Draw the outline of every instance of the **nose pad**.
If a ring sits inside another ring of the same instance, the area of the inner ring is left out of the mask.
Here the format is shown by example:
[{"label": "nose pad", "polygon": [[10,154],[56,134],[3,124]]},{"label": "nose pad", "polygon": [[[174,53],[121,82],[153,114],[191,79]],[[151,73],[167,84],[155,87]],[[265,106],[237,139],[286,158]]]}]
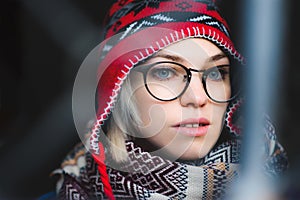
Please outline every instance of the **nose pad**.
[{"label": "nose pad", "polygon": [[202,79],[200,75],[201,74],[193,74],[193,77],[192,75],[191,80],[186,90],[182,96],[180,97],[180,101],[183,106],[187,106],[191,105],[194,107],[201,107],[207,103],[208,99],[208,98],[204,89],[204,87],[202,83]]}]

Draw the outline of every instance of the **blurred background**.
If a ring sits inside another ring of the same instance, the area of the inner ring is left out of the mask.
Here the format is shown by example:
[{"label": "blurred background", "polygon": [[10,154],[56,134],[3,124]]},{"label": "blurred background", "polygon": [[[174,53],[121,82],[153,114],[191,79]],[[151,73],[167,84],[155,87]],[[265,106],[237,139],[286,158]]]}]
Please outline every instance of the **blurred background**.
[{"label": "blurred background", "polygon": [[[0,6],[0,48],[0,179],[0,199],[33,199],[55,189],[56,177],[49,177],[50,173],[59,166],[63,158],[74,145],[80,141],[75,128],[72,113],[72,89],[77,71],[84,59],[93,48],[102,41],[102,24],[105,13],[112,2],[101,0],[2,0]],[[300,147],[299,117],[300,113],[300,71],[298,50],[300,43],[298,24],[297,20],[300,16],[298,11],[299,3],[290,1],[284,1],[287,5],[284,26],[285,30],[282,53],[284,64],[280,76],[280,83],[278,87],[278,102],[275,108],[279,115],[275,118],[278,137],[288,154],[290,165],[287,175],[281,180],[283,199],[299,199],[300,187]],[[240,27],[240,19],[237,14],[242,13],[237,0],[223,0],[222,10],[232,28],[232,36],[236,42],[240,39],[237,31]]]}]

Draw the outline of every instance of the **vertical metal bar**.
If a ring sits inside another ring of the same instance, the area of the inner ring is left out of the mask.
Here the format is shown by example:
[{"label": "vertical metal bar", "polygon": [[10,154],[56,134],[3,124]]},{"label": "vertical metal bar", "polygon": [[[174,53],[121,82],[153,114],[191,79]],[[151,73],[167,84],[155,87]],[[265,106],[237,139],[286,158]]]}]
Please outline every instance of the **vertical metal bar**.
[{"label": "vertical metal bar", "polygon": [[229,199],[243,200],[262,199],[274,199],[276,195],[276,183],[269,180],[263,175],[262,166],[265,163],[262,157],[263,133],[263,117],[264,113],[273,113],[272,109],[278,99],[276,95],[276,87],[278,83],[278,73],[280,70],[281,55],[283,32],[282,33],[284,10],[282,0],[245,0],[242,5],[242,9],[244,14],[243,19],[243,31],[245,34],[245,39],[243,43],[245,46],[247,64],[245,78],[246,101],[245,106],[245,126],[241,158],[241,176],[237,184],[233,188],[232,195]]}]

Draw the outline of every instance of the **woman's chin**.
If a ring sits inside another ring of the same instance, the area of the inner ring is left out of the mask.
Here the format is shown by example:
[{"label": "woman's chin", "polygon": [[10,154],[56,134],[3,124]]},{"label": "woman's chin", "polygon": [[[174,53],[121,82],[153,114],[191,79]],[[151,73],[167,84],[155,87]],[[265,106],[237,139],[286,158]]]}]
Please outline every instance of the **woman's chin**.
[{"label": "woman's chin", "polygon": [[202,158],[206,156],[210,150],[211,149],[205,148],[199,148],[199,146],[193,147],[195,146],[190,146],[190,147],[186,149],[182,155],[180,157],[181,160],[196,160]]}]

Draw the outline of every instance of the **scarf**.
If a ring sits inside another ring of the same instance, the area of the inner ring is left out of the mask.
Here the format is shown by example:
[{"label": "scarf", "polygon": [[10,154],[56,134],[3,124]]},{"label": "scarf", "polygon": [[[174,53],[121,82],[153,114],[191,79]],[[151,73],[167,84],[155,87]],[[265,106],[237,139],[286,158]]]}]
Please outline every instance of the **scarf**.
[{"label": "scarf", "polygon": [[[145,151],[139,146],[132,141],[127,141],[126,145],[129,156],[129,161],[120,165],[120,170],[116,170],[107,166],[107,172],[109,176],[114,195],[116,199],[221,199],[224,195],[230,184],[238,175],[238,165],[240,144],[237,140],[227,142],[220,145],[208,154],[205,158],[195,161],[177,162],[179,161],[172,162],[159,156],[155,156]],[[64,179],[59,191],[59,197],[62,199],[105,199],[103,191],[104,189],[95,162],[90,153],[85,152],[85,147],[79,144],[64,162],[62,175]],[[76,167],[70,167],[76,159]]]},{"label": "scarf", "polygon": [[[118,169],[107,166],[107,172],[114,195],[116,199],[194,199],[223,199],[230,192],[232,184],[240,176],[239,167],[241,144],[241,140],[237,138],[232,139],[219,143],[203,158],[196,160],[178,160],[173,162],[156,155],[154,155],[144,150],[132,140],[128,140],[126,143],[129,159],[127,162],[119,164]],[[103,186],[97,166],[90,152],[86,150],[83,144],[78,144],[67,156],[62,163],[61,168],[54,172],[60,174],[61,178],[57,184],[57,194],[60,199],[106,199]],[[265,149],[266,161],[264,166],[264,171],[267,176],[275,177],[280,175],[286,170],[288,165],[285,151],[276,139],[275,130],[271,123],[267,122],[265,128]]]}]

